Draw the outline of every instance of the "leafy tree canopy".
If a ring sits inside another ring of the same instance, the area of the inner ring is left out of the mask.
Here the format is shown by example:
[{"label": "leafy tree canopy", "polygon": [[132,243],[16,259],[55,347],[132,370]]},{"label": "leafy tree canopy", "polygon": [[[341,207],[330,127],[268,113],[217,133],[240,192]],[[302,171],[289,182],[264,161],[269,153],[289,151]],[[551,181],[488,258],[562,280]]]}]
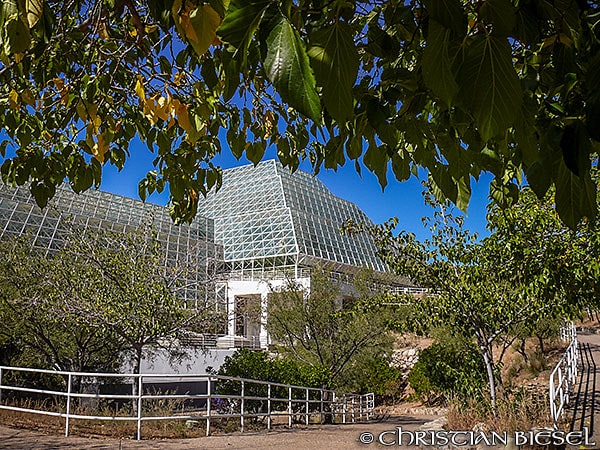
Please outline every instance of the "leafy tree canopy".
[{"label": "leafy tree canopy", "polygon": [[386,185],[389,166],[401,182],[424,167],[439,193],[464,209],[470,198],[470,180],[486,170],[494,174],[490,195],[503,205],[515,202],[523,177],[540,198],[553,184],[556,189],[556,207],[562,220],[572,228],[583,219],[596,216],[595,185],[588,174],[600,141],[600,6],[590,0],[409,0],[405,1],[237,0],[6,0],[0,7],[0,149],[6,157],[1,170],[3,180],[19,184],[32,180],[32,193],[42,206],[65,178],[77,192],[99,185],[104,163],[123,167],[134,137],[141,139],[155,155],[155,168],[139,184],[140,197],[169,186],[174,219],[192,220],[200,194],[220,185],[220,170],[210,162],[225,142],[234,155],[258,163],[268,145],[276,145],[279,159],[294,170],[302,159],[309,158],[315,168],[335,168],[349,161],[361,162]]},{"label": "leafy tree canopy", "polygon": [[[75,225],[65,237],[65,246],[51,253],[31,246],[29,235],[0,241],[0,343],[15,344],[15,358],[7,362],[78,371],[94,371],[115,370],[124,362],[138,374],[142,358],[152,358],[156,351],[164,350],[172,360],[180,360],[187,356],[177,341],[192,332],[214,331],[222,322],[222,316],[200,297],[193,307],[177,295],[178,283],[186,268],[181,264],[176,267],[166,266],[163,262],[165,249],[161,247],[154,234],[144,228],[133,229],[127,233],[116,233],[103,230],[85,231]],[[199,285],[197,294],[201,295],[203,286]]]},{"label": "leafy tree canopy", "polygon": [[[501,362],[507,348],[518,338],[538,333],[545,320],[565,318],[576,314],[584,308],[597,308],[600,273],[600,252],[598,223],[579,226],[577,230],[570,230],[562,224],[552,206],[554,200],[550,194],[541,203],[530,189],[524,189],[519,202],[506,210],[492,204],[487,217],[491,235],[478,242],[477,236],[464,229],[462,217],[456,217],[447,203],[439,204],[429,191],[425,191],[425,199],[437,208],[432,218],[428,220],[432,238],[419,242],[414,234],[403,231],[395,235],[392,231],[398,221],[392,220],[382,225],[366,226],[366,231],[372,235],[380,255],[392,270],[401,275],[411,277],[418,285],[430,288],[430,294],[413,300],[418,318],[429,327],[447,328],[450,332],[476,342],[487,370],[491,403],[495,405],[497,384],[500,379],[496,369]],[[364,226],[350,224],[346,228],[350,231],[365,230]],[[499,346],[502,350],[499,357],[493,356]]]},{"label": "leafy tree canopy", "polygon": [[[322,386],[326,388],[343,387],[361,387],[358,380],[366,375],[368,367],[372,368],[383,360],[387,361],[392,349],[393,339],[388,326],[394,319],[393,309],[383,304],[377,293],[373,292],[371,297],[347,297],[345,306],[342,298],[343,286],[337,281],[331,279],[330,272],[324,269],[318,269],[312,273],[310,291],[304,287],[291,281],[281,289],[271,293],[269,300],[267,329],[283,355],[287,355],[300,364],[311,368],[322,375]],[[360,289],[352,289],[359,296]]]}]

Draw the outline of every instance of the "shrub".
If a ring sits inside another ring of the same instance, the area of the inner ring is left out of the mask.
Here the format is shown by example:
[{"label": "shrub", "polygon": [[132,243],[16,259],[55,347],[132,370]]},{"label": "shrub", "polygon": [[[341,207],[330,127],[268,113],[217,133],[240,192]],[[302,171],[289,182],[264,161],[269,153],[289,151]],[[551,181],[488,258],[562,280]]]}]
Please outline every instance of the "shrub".
[{"label": "shrub", "polygon": [[436,342],[421,352],[418,361],[410,372],[408,380],[416,395],[422,400],[429,403],[435,403],[453,396],[465,398],[479,396],[486,381],[485,367],[478,351],[474,344],[456,339],[451,339]]},{"label": "shrub", "polygon": [[[253,351],[246,349],[240,349],[231,356],[226,358],[224,364],[216,371],[209,368],[208,372],[212,374],[266,381],[310,387],[321,387],[328,378],[326,371],[311,366],[299,364],[290,358],[282,358],[270,357],[268,353],[263,351]],[[241,382],[234,380],[222,380],[217,383],[214,392],[218,395],[236,395],[240,394]],[[245,387],[245,396],[267,397],[268,389],[266,385],[247,383]],[[250,400],[245,402],[245,407],[248,412],[256,414],[266,412],[266,400]],[[271,397],[287,398],[288,393],[286,388],[274,387],[271,392]],[[305,391],[296,389],[293,393],[293,399],[305,399]],[[239,412],[239,406],[235,401],[228,404],[228,408]],[[313,393],[313,400],[321,397]],[[301,404],[296,404],[294,409],[299,409]]]},{"label": "shrub", "polygon": [[361,393],[362,394],[372,392],[379,396],[388,397],[393,397],[398,395],[399,388],[402,372],[389,364],[389,358],[382,356],[367,357],[356,362],[346,372],[339,382],[340,389],[347,392]]},{"label": "shrub", "polygon": [[226,357],[223,365],[216,371],[209,368],[209,373],[228,376],[245,378],[311,387],[320,387],[326,378],[326,371],[323,369],[301,364],[289,358],[271,357],[266,351],[253,351],[246,349],[239,349],[231,356]]}]

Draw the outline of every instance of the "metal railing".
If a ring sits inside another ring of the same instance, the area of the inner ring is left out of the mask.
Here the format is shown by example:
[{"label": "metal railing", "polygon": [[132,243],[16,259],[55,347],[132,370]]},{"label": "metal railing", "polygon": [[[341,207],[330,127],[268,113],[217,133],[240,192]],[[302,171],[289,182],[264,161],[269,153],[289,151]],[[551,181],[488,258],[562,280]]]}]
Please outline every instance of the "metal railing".
[{"label": "metal railing", "polygon": [[561,340],[565,342],[570,342],[577,338],[576,329],[576,328],[573,323],[574,322],[569,322],[562,326],[560,327],[559,331]]},{"label": "metal railing", "polygon": [[569,396],[576,380],[578,369],[578,344],[576,331],[574,323],[570,322],[561,328],[560,334],[562,341],[569,341],[568,347],[560,360],[555,367],[550,376],[549,385],[549,392],[550,412],[554,427],[558,429],[558,424],[565,411],[565,407],[569,401]]},{"label": "metal railing", "polygon": [[[236,417],[243,433],[247,419],[266,419],[267,429],[272,429],[274,419],[291,427],[295,422],[308,425],[316,420],[322,424],[328,416],[334,423],[352,423],[373,418],[374,394],[340,394],[330,390],[233,377],[199,374],[127,374],[71,372],[0,366],[0,410],[16,411],[65,418],[65,436],[69,435],[71,420],[125,421],[136,422],[137,426],[136,438],[141,440],[143,423],[149,421],[184,420],[205,421],[207,436],[211,434],[211,420]],[[46,389],[25,386],[17,381],[15,374],[31,374],[39,376],[54,376],[63,389],[56,388]],[[178,410],[165,415],[165,410],[152,411],[151,401],[169,401],[178,402]],[[187,392],[183,393],[163,391],[161,387],[176,386],[182,383],[187,387],[194,384],[196,393]],[[101,393],[103,387],[126,389],[132,393]],[[26,402],[27,406],[20,405],[18,400],[28,396],[46,401],[40,402]],[[100,414],[98,406],[102,401],[112,414]],[[101,383],[100,380],[111,380],[112,384]]]}]

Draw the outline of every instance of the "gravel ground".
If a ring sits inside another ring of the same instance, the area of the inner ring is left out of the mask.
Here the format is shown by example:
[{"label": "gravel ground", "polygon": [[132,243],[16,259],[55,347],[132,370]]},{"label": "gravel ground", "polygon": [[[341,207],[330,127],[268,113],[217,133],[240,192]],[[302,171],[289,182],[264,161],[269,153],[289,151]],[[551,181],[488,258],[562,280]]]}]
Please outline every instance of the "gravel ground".
[{"label": "gravel ground", "polygon": [[423,416],[417,417],[399,416],[390,418],[384,421],[358,424],[334,425],[316,425],[311,427],[255,433],[239,433],[198,438],[162,440],[145,440],[139,441],[122,439],[98,438],[88,438],[73,436],[67,437],[47,434],[30,430],[11,428],[0,425],[0,449],[23,450],[47,450],[78,449],[82,450],[111,449],[149,449],[153,450],[198,449],[216,450],[221,449],[235,450],[240,449],[283,449],[288,450],[353,449],[386,448],[380,444],[374,443],[368,445],[360,443],[361,433],[370,432],[376,437],[379,433],[400,427],[404,430],[417,430],[423,424],[435,419],[435,416]]}]

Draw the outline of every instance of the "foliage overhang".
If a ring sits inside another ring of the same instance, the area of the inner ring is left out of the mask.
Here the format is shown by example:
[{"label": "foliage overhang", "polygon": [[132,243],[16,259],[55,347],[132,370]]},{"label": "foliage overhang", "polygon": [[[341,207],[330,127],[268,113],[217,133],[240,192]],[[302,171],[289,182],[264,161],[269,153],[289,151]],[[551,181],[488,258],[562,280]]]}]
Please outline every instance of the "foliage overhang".
[{"label": "foliage overhang", "polygon": [[123,168],[134,136],[140,138],[155,153],[154,168],[139,184],[140,197],[169,186],[173,218],[188,221],[194,217],[199,196],[220,185],[222,175],[211,159],[223,149],[219,136],[225,134],[228,148],[236,156],[259,162],[268,146],[276,145],[281,163],[295,169],[303,159],[310,159],[315,170],[362,162],[386,186],[389,166],[400,182],[426,167],[438,198],[448,198],[464,210],[471,195],[470,181],[486,171],[494,174],[490,195],[502,206],[514,203],[524,179],[541,198],[552,185],[556,190],[556,210],[569,227],[596,216],[595,185],[588,173],[596,166],[600,132],[600,8],[596,2],[584,0],[410,0],[406,1],[240,0],[6,0],[0,6],[0,153],[5,159],[0,172],[4,181],[21,185],[29,181],[36,201],[43,206],[65,178],[77,192],[99,186],[104,163]]}]

